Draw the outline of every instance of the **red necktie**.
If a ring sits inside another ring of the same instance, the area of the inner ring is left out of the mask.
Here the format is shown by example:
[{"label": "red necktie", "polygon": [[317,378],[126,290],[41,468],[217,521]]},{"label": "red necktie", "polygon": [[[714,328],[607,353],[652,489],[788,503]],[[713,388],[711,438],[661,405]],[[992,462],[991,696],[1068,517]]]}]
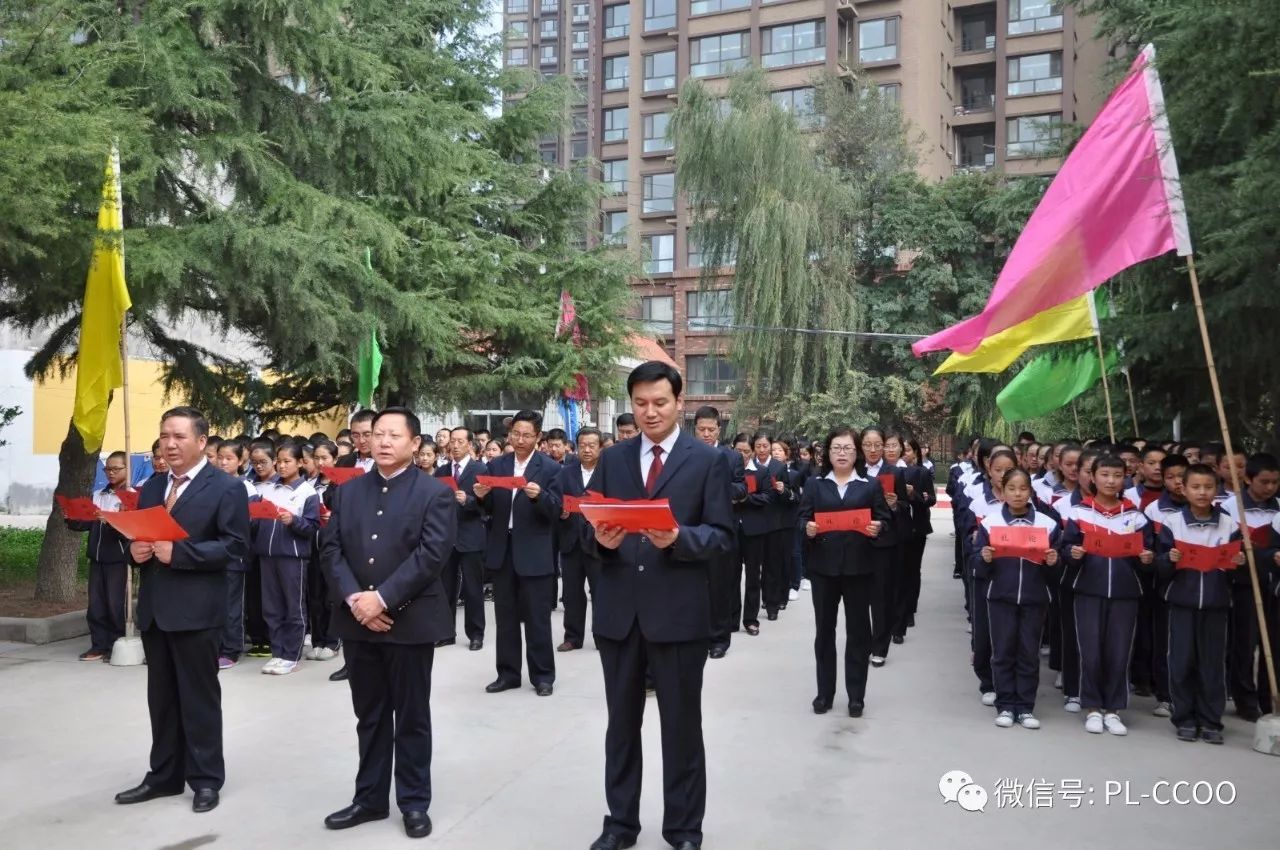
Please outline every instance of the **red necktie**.
[{"label": "red necktie", "polygon": [[652,447],[653,459],[650,466],[645,483],[647,494],[651,496],[655,489],[663,468],[662,458],[663,450],[662,446],[656,444]]}]

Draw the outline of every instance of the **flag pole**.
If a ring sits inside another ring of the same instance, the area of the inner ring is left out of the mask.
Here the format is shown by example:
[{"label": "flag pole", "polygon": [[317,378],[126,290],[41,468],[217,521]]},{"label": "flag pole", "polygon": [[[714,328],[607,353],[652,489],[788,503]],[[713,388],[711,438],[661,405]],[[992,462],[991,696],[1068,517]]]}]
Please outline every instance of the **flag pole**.
[{"label": "flag pole", "polygon": [[1234,453],[1211,345],[1209,333],[1203,307],[1197,273],[1193,255],[1187,254],[1187,263],[1195,308],[1211,386],[1231,476],[1231,484],[1239,510],[1243,544],[1255,605],[1255,613],[1259,626],[1261,643],[1272,701],[1273,710],[1280,708],[1280,689],[1277,685],[1277,677],[1264,610],[1264,602],[1260,584],[1255,552],[1244,509],[1243,491],[1238,470],[1234,462]]},{"label": "flag pole", "polygon": [[[129,392],[128,347],[127,333],[128,315],[127,310],[121,317],[121,333],[120,352],[122,368],[122,408],[124,420],[124,450],[126,457],[127,476],[126,487],[133,490],[133,478]],[[131,564],[126,571],[126,629],[125,636],[132,638],[136,635],[133,578],[133,568]]]},{"label": "flag pole", "polygon": [[1080,440],[1081,434],[1081,427],[1077,404],[1074,398],[1071,402],[1071,407],[1075,424],[1076,438]]},{"label": "flag pole", "polygon": [[1133,427],[1133,432],[1135,436],[1140,436],[1142,432],[1139,426],[1130,372],[1130,369],[1127,367],[1121,370],[1125,378],[1126,385]]},{"label": "flag pole", "polygon": [[1096,307],[1092,295],[1088,300],[1099,362],[1101,379],[1103,388],[1111,443],[1116,444],[1116,434],[1105,359]]}]

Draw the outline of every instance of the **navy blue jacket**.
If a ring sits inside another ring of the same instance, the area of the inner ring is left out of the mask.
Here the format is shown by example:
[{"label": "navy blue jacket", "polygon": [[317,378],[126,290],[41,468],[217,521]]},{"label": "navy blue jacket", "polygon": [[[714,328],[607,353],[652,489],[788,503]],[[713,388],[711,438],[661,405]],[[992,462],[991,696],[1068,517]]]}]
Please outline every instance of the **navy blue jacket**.
[{"label": "navy blue jacket", "polygon": [[[127,564],[129,557],[128,553],[129,541],[112,527],[101,520],[83,521],[66,519],[65,524],[72,531],[89,531],[87,554],[92,562],[102,564]],[[109,486],[94,493],[91,500],[102,510],[120,510],[120,503]]]},{"label": "navy blue jacket", "polygon": [[1231,608],[1233,583],[1249,584],[1248,569],[1200,571],[1188,568],[1180,568],[1170,560],[1169,553],[1179,542],[1215,547],[1242,539],[1238,524],[1217,506],[1212,506],[1210,518],[1202,520],[1194,517],[1188,505],[1179,513],[1165,515],[1160,525],[1154,545],[1157,594],[1168,604],[1200,610]]},{"label": "navy blue jacket", "polygon": [[974,575],[988,582],[986,596],[988,600],[1024,605],[1042,605],[1050,602],[1048,586],[1056,582],[1062,564],[1060,551],[1058,564],[1052,567],[1038,562],[1020,558],[994,558],[989,564],[982,559],[981,550],[990,544],[990,532],[992,528],[1019,526],[1038,527],[1047,530],[1050,548],[1057,550],[1062,532],[1059,520],[1030,506],[1025,516],[1015,517],[1006,504],[998,511],[994,511],[981,518],[977,526],[972,558]]},{"label": "navy blue jacket", "polygon": [[[593,558],[597,556],[595,546],[591,543],[590,526],[581,514],[572,514],[565,518],[560,519],[557,537],[559,550],[563,555],[581,551]],[[596,484],[599,473],[598,464],[591,474],[587,486],[583,487],[581,462],[575,455],[566,459],[560,472],[562,494],[580,497],[588,490],[596,491]]]},{"label": "navy blue jacket", "polygon": [[[805,537],[805,566],[807,571],[824,576],[859,575],[873,573],[884,561],[885,554],[873,544],[874,539],[857,532],[838,531],[819,534],[813,538]],[[856,475],[849,481],[842,499],[836,482],[825,477],[811,477],[805,488],[797,518],[801,531],[816,513],[858,509],[871,509],[872,520],[882,523],[881,535],[886,534],[892,519],[892,512],[878,481],[865,479]]]},{"label": "navy blue jacket", "polygon": [[744,465],[744,483],[747,476],[754,477],[757,490],[753,493],[746,493],[744,484],[744,499],[739,503],[742,531],[745,536],[752,537],[763,536],[790,524],[787,520],[788,504],[791,499],[790,491],[785,488],[783,493],[778,493],[771,483],[769,478],[786,483],[788,479],[785,464],[771,458],[763,467],[758,464],[756,470],[746,470]]},{"label": "navy blue jacket", "polygon": [[[470,459],[461,471],[461,475],[455,483],[465,495],[465,501],[460,504],[454,501],[457,518],[457,531],[454,549],[459,552],[468,553],[484,551],[486,542],[485,514],[481,503],[475,496],[473,490],[476,476],[489,474],[487,465],[481,461]],[[436,478],[452,477],[453,462],[451,458],[446,464],[437,468],[434,474]]]},{"label": "navy blue jacket", "polygon": [[[511,544],[512,562],[516,574],[529,577],[554,575],[556,561],[555,531],[560,519],[563,501],[560,481],[561,465],[542,453],[533,451],[523,474],[527,481],[537,483],[541,489],[538,499],[532,502],[521,489],[514,492],[508,489],[490,490],[481,502],[490,519],[486,551],[486,568],[496,571],[502,568],[509,536]],[[488,474],[495,476],[514,476],[515,453],[507,453],[493,460],[488,466]],[[514,515],[514,521],[509,535],[508,524]]]},{"label": "navy blue jacket", "polygon": [[1061,552],[1064,562],[1064,578],[1075,594],[1114,599],[1139,599],[1142,595],[1142,587],[1136,571],[1152,569],[1136,557],[1120,558],[1108,558],[1087,553],[1078,561],[1070,558],[1071,547],[1083,544],[1085,534],[1084,525],[1092,525],[1118,533],[1138,531],[1144,535],[1144,548],[1150,549],[1152,545],[1152,529],[1146,516],[1126,499],[1116,511],[1105,511],[1095,505],[1092,497],[1086,497],[1064,513],[1065,529],[1061,539]]}]

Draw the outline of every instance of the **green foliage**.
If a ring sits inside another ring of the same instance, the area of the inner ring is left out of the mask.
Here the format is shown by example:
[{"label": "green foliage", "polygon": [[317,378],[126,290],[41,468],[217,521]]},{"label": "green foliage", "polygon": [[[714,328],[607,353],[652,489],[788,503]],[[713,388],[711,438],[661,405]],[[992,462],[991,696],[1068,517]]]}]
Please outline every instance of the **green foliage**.
[{"label": "green foliage", "polygon": [[[44,530],[9,528],[0,527],[0,586],[33,581],[36,576],[36,568],[45,535]],[[87,580],[88,572],[87,535],[83,535],[76,566],[78,577],[78,581],[82,583]]]},{"label": "green foliage", "polygon": [[[0,433],[22,413],[21,408],[14,406],[4,406],[0,405]],[[0,447],[7,445],[7,441],[0,439]]]}]

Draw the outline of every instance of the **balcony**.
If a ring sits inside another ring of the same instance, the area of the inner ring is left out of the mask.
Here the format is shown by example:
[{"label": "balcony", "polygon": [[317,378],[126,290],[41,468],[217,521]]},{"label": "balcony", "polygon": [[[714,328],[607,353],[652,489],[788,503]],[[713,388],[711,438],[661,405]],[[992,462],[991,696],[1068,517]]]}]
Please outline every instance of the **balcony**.
[{"label": "balcony", "polygon": [[979,91],[970,93],[962,93],[961,102],[954,107],[954,115],[958,117],[982,113],[988,113],[994,110],[995,100],[995,95],[990,92]]},{"label": "balcony", "polygon": [[837,0],[836,4],[837,14],[841,17],[850,20],[857,18],[857,12],[855,8],[853,0]]},{"label": "balcony", "polygon": [[978,33],[971,35],[962,31],[962,36],[956,46],[956,55],[994,51],[996,47],[997,36],[994,32]]}]

